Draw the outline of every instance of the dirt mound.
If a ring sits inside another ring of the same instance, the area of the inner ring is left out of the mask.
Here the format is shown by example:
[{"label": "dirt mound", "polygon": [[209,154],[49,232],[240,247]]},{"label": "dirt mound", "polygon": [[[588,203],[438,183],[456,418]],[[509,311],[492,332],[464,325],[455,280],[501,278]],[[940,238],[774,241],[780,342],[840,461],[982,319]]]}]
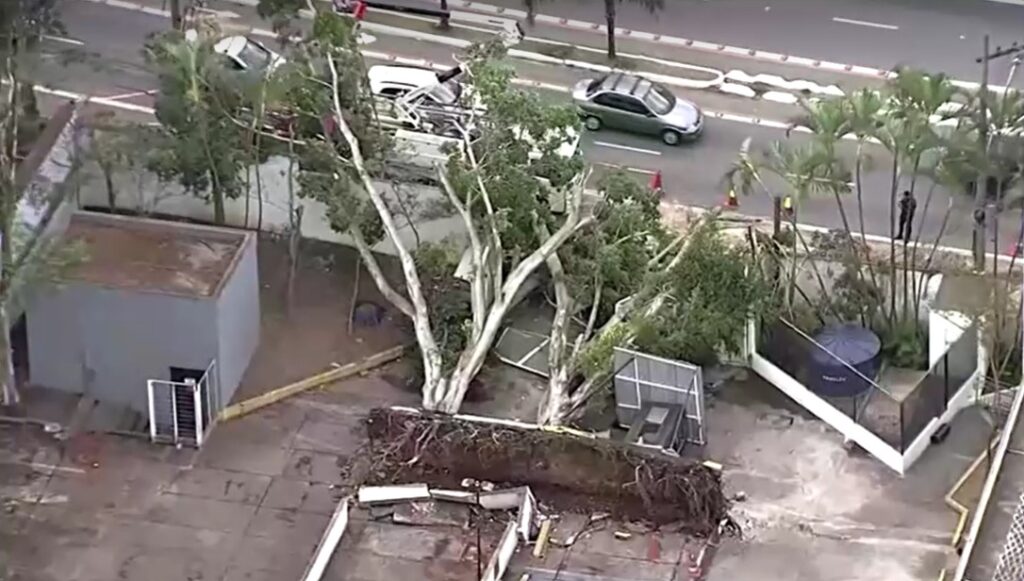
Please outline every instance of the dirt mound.
[{"label": "dirt mound", "polygon": [[606,511],[621,519],[653,522],[656,526],[674,523],[687,532],[698,535],[709,535],[727,515],[728,506],[718,473],[692,461],[674,458],[603,440],[459,420],[446,416],[378,408],[371,411],[366,421],[371,446],[364,458],[371,463],[363,479],[366,484],[425,482],[436,487],[458,487],[464,477],[508,485],[529,485],[542,503],[555,510],[565,512]]}]

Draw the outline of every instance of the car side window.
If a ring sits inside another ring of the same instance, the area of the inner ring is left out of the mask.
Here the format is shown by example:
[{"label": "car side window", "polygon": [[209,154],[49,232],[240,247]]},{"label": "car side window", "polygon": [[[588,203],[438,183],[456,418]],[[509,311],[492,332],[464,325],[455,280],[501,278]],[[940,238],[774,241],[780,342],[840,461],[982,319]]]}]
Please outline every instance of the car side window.
[{"label": "car side window", "polygon": [[387,87],[380,90],[380,95],[385,97],[392,98],[399,97],[406,92],[401,89],[393,87]]},{"label": "car side window", "polygon": [[594,98],[594,102],[600,105],[635,114],[646,115],[648,112],[645,106],[637,100],[627,96],[610,93],[604,93]]},{"label": "car side window", "polygon": [[620,108],[618,101],[615,95],[610,93],[604,93],[594,97],[593,101],[597,104],[602,106],[614,108]]},{"label": "car side window", "polygon": [[641,102],[635,98],[624,96],[620,96],[621,104],[620,108],[631,113],[639,115],[648,115],[650,110]]}]

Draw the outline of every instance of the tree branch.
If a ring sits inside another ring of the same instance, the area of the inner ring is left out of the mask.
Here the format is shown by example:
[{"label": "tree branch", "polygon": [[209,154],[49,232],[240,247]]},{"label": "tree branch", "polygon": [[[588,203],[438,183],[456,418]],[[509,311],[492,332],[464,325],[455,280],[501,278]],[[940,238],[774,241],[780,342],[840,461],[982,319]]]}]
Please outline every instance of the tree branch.
[{"label": "tree branch", "polygon": [[381,293],[384,297],[410,319],[414,318],[415,314],[413,307],[410,302],[393,288],[383,272],[376,257],[365,240],[361,230],[358,226],[354,225],[349,227],[349,233],[352,237],[362,260]]},{"label": "tree branch", "polygon": [[346,121],[339,97],[339,75],[332,55],[328,55],[327,62],[331,77],[333,111],[338,127],[349,147],[354,167],[365,189],[381,219],[384,229],[395,245],[403,272],[410,301],[413,325],[424,363],[424,406],[433,407],[443,394],[437,391],[443,390],[441,354],[432,330],[426,301],[413,257],[400,238],[399,231],[391,212],[366,169],[359,142]]},{"label": "tree branch", "polygon": [[471,342],[475,342],[479,337],[482,331],[487,304],[484,287],[485,280],[484,273],[484,252],[473,222],[469,208],[461,202],[442,166],[438,165],[437,170],[443,189],[459,215],[461,216],[469,236],[473,263],[471,287],[472,332]]}]

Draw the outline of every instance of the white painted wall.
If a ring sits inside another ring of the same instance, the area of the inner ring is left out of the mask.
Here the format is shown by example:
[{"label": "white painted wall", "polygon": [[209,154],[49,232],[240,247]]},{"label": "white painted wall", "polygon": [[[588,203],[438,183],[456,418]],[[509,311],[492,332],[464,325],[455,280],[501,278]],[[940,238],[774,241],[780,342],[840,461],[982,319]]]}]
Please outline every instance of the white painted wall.
[{"label": "white painted wall", "polygon": [[928,336],[929,368],[934,365],[945,353],[948,349],[971,325],[971,319],[962,313],[951,311],[933,311],[928,314]]},{"label": "white painted wall", "polygon": [[[159,182],[153,174],[132,176],[116,176],[119,193],[117,208],[144,213],[159,213],[212,222],[213,206],[197,196],[187,193],[177,184]],[[258,168],[262,187],[263,203],[262,230],[270,232],[285,231],[289,225],[288,160],[283,157],[274,157]],[[296,204],[304,208],[302,231],[304,237],[329,242],[351,245],[350,237],[338,234],[331,229],[326,217],[325,206],[314,200],[296,198]],[[226,225],[254,229],[258,226],[259,197],[255,184],[255,172],[252,172],[248,204],[245,196],[226,202]],[[464,230],[459,217],[450,216],[443,218],[417,221],[416,227],[422,242],[436,242],[454,235],[461,238]],[[82,186],[79,196],[79,206],[108,207],[107,194],[100,176],[92,175]],[[403,194],[416,200],[422,210],[438,203],[443,195],[437,187],[402,183],[400,187]],[[415,243],[414,231],[399,218],[402,240],[411,248]],[[385,254],[396,255],[394,242],[385,237],[373,250]],[[384,196],[394,199],[396,187],[389,183],[377,182]]]},{"label": "white painted wall", "polygon": [[751,369],[810,412],[859,445],[896,472],[903,474],[904,466],[902,455],[894,448],[814,393],[766,359],[754,352],[751,357]]}]

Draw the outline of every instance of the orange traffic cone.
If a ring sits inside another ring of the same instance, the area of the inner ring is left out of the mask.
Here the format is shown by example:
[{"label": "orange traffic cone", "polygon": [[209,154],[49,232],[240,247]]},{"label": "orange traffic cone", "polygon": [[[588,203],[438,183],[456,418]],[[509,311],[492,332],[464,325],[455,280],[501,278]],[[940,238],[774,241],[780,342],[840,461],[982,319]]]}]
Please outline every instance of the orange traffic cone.
[{"label": "orange traffic cone", "polygon": [[650,181],[649,186],[652,191],[659,191],[663,189],[663,179],[661,171],[656,171],[652,176]]},{"label": "orange traffic cone", "polygon": [[739,206],[739,201],[734,188],[730,188],[727,195],[726,206],[731,208],[735,208]]}]

